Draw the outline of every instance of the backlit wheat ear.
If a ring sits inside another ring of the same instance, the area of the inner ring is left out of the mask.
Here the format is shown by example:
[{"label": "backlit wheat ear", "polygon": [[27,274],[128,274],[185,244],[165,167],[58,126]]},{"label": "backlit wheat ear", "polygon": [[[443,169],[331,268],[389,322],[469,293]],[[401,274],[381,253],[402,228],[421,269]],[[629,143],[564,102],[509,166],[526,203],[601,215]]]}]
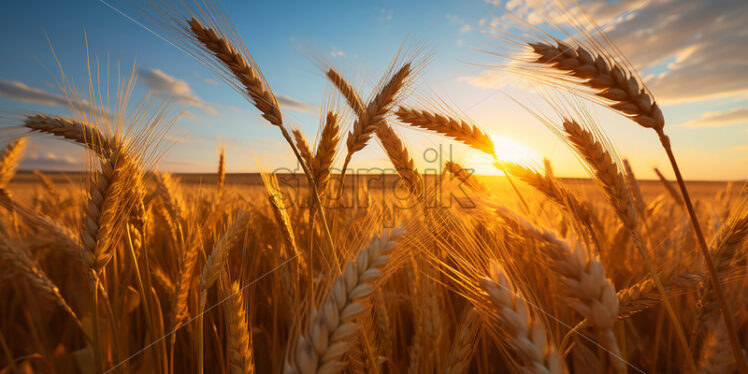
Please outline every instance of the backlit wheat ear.
[{"label": "backlit wheat ear", "polygon": [[326,374],[339,373],[346,367],[346,363],[341,360],[351,347],[350,337],[360,328],[354,320],[368,309],[362,301],[376,289],[374,283],[384,275],[382,269],[390,260],[389,254],[395,249],[398,240],[403,233],[402,228],[389,231],[385,231],[379,236],[375,236],[367,247],[360,251],[355,260],[346,265],[342,275],[338,277],[321,305],[312,312],[307,326],[294,345],[284,370],[286,374],[296,373],[307,374]]},{"label": "backlit wheat ear", "polygon": [[292,132],[296,141],[296,145],[302,157],[310,168],[312,164],[312,156],[311,149],[308,142],[307,142],[306,138],[301,131],[297,129],[293,129]]},{"label": "backlit wheat ear", "polygon": [[637,78],[627,68],[604,56],[595,53],[580,45],[573,48],[557,40],[556,46],[542,42],[528,44],[537,56],[535,62],[569,74],[580,79],[580,84],[593,90],[597,96],[608,102],[611,108],[630,118],[640,125],[661,132],[665,124],[663,114],[651,94]]},{"label": "backlit wheat ear", "polygon": [[124,154],[115,150],[110,157],[101,160],[101,173],[94,177],[89,193],[83,228],[81,235],[81,241],[83,248],[81,252],[84,263],[91,269],[96,272],[103,268],[113,255],[113,250],[119,238],[118,221],[122,214],[121,210],[127,206],[127,202],[123,200],[125,191],[124,187],[126,182],[125,167],[126,163]]},{"label": "backlit wheat ear", "polygon": [[489,276],[480,279],[480,286],[488,295],[491,302],[496,309],[492,312],[507,332],[509,344],[523,361],[526,372],[558,374],[565,372],[564,363],[559,353],[546,337],[546,330],[542,322],[535,319],[531,316],[529,308],[525,300],[515,289],[504,270],[496,261],[492,260],[490,265]]},{"label": "backlit wheat ear", "polygon": [[217,174],[217,187],[220,194],[222,192],[225,184],[226,175],[225,166],[225,152],[223,147],[220,148],[218,167]]},{"label": "backlit wheat ear", "polygon": [[564,119],[563,128],[569,141],[579,154],[587,162],[594,176],[600,183],[617,215],[627,229],[637,250],[642,257],[662,299],[679,343],[684,354],[689,367],[694,368],[695,366],[683,328],[677,316],[659,276],[649,253],[644,246],[644,242],[638,231],[636,211],[631,194],[624,178],[606,147],[597,137],[574,120]]},{"label": "backlit wheat ear", "polygon": [[346,142],[348,151],[343,166],[344,172],[353,154],[364,148],[385,117],[399,92],[406,83],[407,78],[411,73],[411,67],[410,63],[406,63],[400,68],[380,90],[371,102],[369,102],[363,114],[358,117],[354,124],[352,129],[348,135]]},{"label": "backlit wheat ear", "polygon": [[452,174],[456,178],[467,185],[472,191],[479,193],[484,193],[487,191],[487,187],[474,176],[472,170],[467,170],[458,164],[451,161],[447,161],[444,166],[444,170]]},{"label": "backlit wheat ear", "polygon": [[239,212],[233,223],[228,226],[215,243],[211,252],[207,259],[200,278],[199,291],[199,304],[201,312],[204,309],[208,290],[216,281],[223,270],[228,257],[228,252],[240,238],[249,219],[249,214],[245,212]]},{"label": "backlit wheat ear", "polygon": [[273,125],[282,126],[282,118],[280,108],[276,99],[272,92],[266,85],[256,68],[248,63],[248,59],[241,53],[228,41],[212,28],[206,27],[196,18],[191,18],[188,22],[190,30],[198,42],[229,70],[246,90],[246,94],[250,97],[253,103],[266,119]]},{"label": "backlit wheat ear", "polygon": [[636,228],[636,214],[632,199],[625,180],[607,149],[596,137],[593,133],[582,127],[578,122],[566,118],[563,122],[563,128],[571,144],[590,166],[595,177],[601,184],[610,202],[613,206],[617,214],[626,226],[630,228]]},{"label": "backlit wheat ear", "polygon": [[325,73],[328,78],[340,92],[354,112],[359,117],[365,115],[366,108],[361,98],[355,89],[338,71],[333,68],[331,68]]},{"label": "backlit wheat ear", "polygon": [[103,134],[96,128],[80,121],[57,116],[43,115],[38,114],[29,116],[24,120],[24,127],[34,131],[50,134],[67,139],[86,146],[100,156],[105,158],[117,145],[117,141],[109,138]]},{"label": "backlit wheat ear", "polygon": [[398,173],[404,181],[409,189],[416,194],[420,192],[422,188],[421,179],[419,174],[415,167],[414,163],[401,139],[389,125],[384,121],[382,121],[376,131],[377,136],[381,143],[388,157]]},{"label": "backlit wheat ear", "polygon": [[187,209],[182,197],[181,188],[178,181],[169,173],[161,172],[156,172],[154,175],[154,180],[156,184],[156,190],[161,197],[167,210],[169,211],[172,219],[178,220],[179,224],[184,224],[184,220],[187,214]]},{"label": "backlit wheat ear", "polygon": [[32,225],[39,227],[51,234],[61,248],[71,254],[75,260],[81,260],[80,254],[82,249],[78,239],[79,236],[67,227],[52,219],[39,213],[34,212],[19,205],[11,200],[4,189],[0,189],[0,205],[7,209],[18,213]]},{"label": "backlit wheat ear", "polygon": [[[716,234],[710,244],[710,252],[713,259],[714,266],[721,280],[729,272],[733,263],[739,255],[748,235],[748,212],[744,204],[738,206]],[[709,319],[715,319],[715,315],[718,311],[714,293],[715,289],[710,279],[706,279],[700,291],[699,299],[697,303],[697,323],[696,330],[698,330],[706,324]]]},{"label": "backlit wheat ear", "polygon": [[446,362],[445,374],[463,374],[468,372],[473,353],[475,349],[476,340],[481,327],[480,314],[470,307],[470,309],[464,312],[457,327]]},{"label": "backlit wheat ear", "polygon": [[469,124],[464,121],[452,118],[423,110],[418,110],[401,107],[399,107],[395,113],[399,120],[412,126],[428,130],[452,138],[480,151],[492,156],[495,155],[495,151],[494,144],[491,138],[477,126]]},{"label": "backlit wheat ear", "polygon": [[551,268],[561,276],[569,298],[569,304],[583,316],[597,329],[602,339],[602,343],[611,354],[611,361],[617,372],[625,372],[625,363],[620,358],[620,353],[613,330],[619,311],[618,299],[611,281],[606,277],[604,266],[595,255],[588,255],[578,243],[572,244],[559,238],[553,233],[535,226],[526,220],[505,208],[501,207],[496,209],[496,213],[504,219],[513,223],[528,237],[532,237],[541,243],[541,251],[551,259]]},{"label": "backlit wheat ear", "polygon": [[[654,282],[651,277],[647,278],[629,287],[619,290],[617,294],[619,305],[619,318],[627,318],[635,314],[645,310],[662,302],[662,299]],[[671,297],[695,291],[703,278],[696,274],[673,274],[662,277],[663,285]]]},{"label": "backlit wheat ear", "polygon": [[27,279],[33,288],[41,292],[43,296],[59,305],[68,314],[80,325],[80,322],[76,314],[70,307],[60,293],[58,288],[34,262],[29,256],[26,250],[3,238],[0,242],[0,259],[9,266],[11,271]]},{"label": "backlit wheat ear", "polygon": [[326,116],[325,122],[315,154],[313,158],[312,167],[315,178],[314,178],[320,191],[324,191],[330,176],[331,170],[337,151],[338,144],[340,139],[339,134],[340,130],[338,117],[334,112],[329,111]]},{"label": "backlit wheat ear", "polygon": [[[653,129],[657,134],[661,144],[667,155],[680,189],[682,201],[685,206],[698,241],[700,250],[712,283],[716,286],[715,291],[722,315],[726,323],[731,347],[740,372],[744,374],[748,374],[748,360],[743,353],[730,305],[719,282],[719,276],[710,258],[708,246],[672,148],[670,138],[664,133],[665,119],[652,94],[637,77],[636,71],[622,63],[623,59],[617,60],[600,55],[581,45],[573,48],[557,40],[555,45],[542,42],[528,44],[537,56],[534,62],[579,79],[579,84],[589,89],[610,107],[644,127]],[[570,82],[563,77],[553,77],[561,85],[573,91],[575,82]],[[691,369],[695,369],[691,354],[685,354]]]},{"label": "backlit wheat ear", "polygon": [[40,182],[44,187],[47,192],[52,198],[56,202],[62,202],[62,197],[52,181],[48,176],[37,170],[33,170],[34,174],[38,177]]},{"label": "backlit wheat ear", "polygon": [[250,329],[247,322],[247,317],[244,305],[244,299],[238,282],[233,282],[230,287],[222,284],[222,296],[225,300],[222,305],[225,318],[225,325],[227,332],[229,367],[232,374],[249,374],[254,372],[254,360],[252,348],[252,338]]},{"label": "backlit wheat ear", "polygon": [[8,184],[15,174],[22,153],[26,144],[26,138],[18,138],[5,146],[0,153],[0,188],[4,188]]},{"label": "backlit wheat ear", "polygon": [[[508,172],[542,193],[549,199],[570,213],[584,226],[590,228],[593,237],[597,238],[597,234],[603,231],[603,227],[586,202],[580,201],[557,179],[550,175],[543,175],[531,169],[509,161],[496,161],[496,167],[500,170]],[[601,242],[598,241],[598,248]]]},{"label": "backlit wheat ear", "polygon": [[635,205],[637,211],[640,215],[645,216],[646,214],[646,203],[644,200],[641,190],[640,185],[634,174],[629,162],[628,159],[623,159],[623,163],[625,170],[625,174],[633,196]]}]

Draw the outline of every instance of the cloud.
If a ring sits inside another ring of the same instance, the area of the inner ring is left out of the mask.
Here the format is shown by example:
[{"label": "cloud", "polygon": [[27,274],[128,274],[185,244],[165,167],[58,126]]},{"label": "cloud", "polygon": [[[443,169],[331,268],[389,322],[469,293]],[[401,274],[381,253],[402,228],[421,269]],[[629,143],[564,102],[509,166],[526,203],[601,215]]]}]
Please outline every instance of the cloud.
[{"label": "cloud", "polygon": [[83,166],[83,161],[71,156],[61,156],[52,152],[46,152],[44,153],[34,153],[25,157],[21,163],[21,167],[27,169],[59,170],[67,170],[79,168]]},{"label": "cloud", "polygon": [[215,80],[209,78],[205,78],[204,80],[203,78],[204,83],[211,85],[218,85],[218,82]]},{"label": "cloud", "polygon": [[748,144],[744,144],[746,145],[735,146],[730,148],[732,151],[743,152],[748,152]]},{"label": "cloud", "polygon": [[55,94],[39,89],[30,87],[23,83],[18,81],[9,81],[0,79],[0,96],[6,97],[12,100],[22,102],[53,106],[67,106],[68,102],[63,95]]},{"label": "cloud", "polygon": [[391,21],[395,10],[383,8],[378,8],[379,10],[380,17],[381,17],[386,21],[388,22]]},{"label": "cloud", "polygon": [[276,98],[280,106],[286,109],[299,111],[304,112],[312,112],[317,110],[317,107],[307,104],[293,98],[286,96],[282,95],[278,95]]},{"label": "cloud", "polygon": [[748,123],[748,107],[740,107],[721,112],[709,112],[703,113],[699,119],[687,122],[683,125],[686,127],[714,127]]},{"label": "cloud", "polygon": [[458,81],[468,83],[476,87],[483,88],[503,88],[509,81],[507,76],[504,72],[496,70],[484,70],[475,76],[466,76],[458,77]]},{"label": "cloud", "polygon": [[331,54],[332,57],[343,57],[346,55],[344,51],[339,50],[335,48],[333,48],[333,49],[330,54]]},{"label": "cloud", "polygon": [[195,95],[192,91],[188,84],[184,81],[169,75],[158,69],[141,69],[139,73],[140,79],[150,90],[160,93],[172,96],[176,99],[198,108],[206,114],[213,115],[217,115],[217,111],[210,105]]},{"label": "cloud", "polygon": [[[748,1],[716,0],[709,1],[697,0],[628,1],[612,0],[582,0],[582,7],[605,29],[606,33],[635,67],[648,76],[647,84],[661,103],[676,103],[739,95],[748,93],[748,75],[746,71],[748,36]],[[512,12],[512,16],[506,15],[481,20],[481,24],[499,27],[512,23],[509,18],[516,16],[533,25],[539,25],[549,21],[559,24],[565,22],[561,15],[553,12],[554,6],[543,0],[533,0],[525,1],[495,1]],[[573,19],[586,23],[580,9],[571,4],[569,8]]]}]

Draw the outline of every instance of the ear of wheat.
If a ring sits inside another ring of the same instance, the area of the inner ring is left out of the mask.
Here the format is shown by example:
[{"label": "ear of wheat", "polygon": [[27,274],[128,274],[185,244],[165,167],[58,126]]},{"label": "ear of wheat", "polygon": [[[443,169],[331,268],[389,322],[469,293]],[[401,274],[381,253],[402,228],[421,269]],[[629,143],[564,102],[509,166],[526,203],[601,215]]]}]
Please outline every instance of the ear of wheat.
[{"label": "ear of wheat", "polygon": [[399,107],[395,113],[399,120],[412,126],[431,131],[452,138],[480,151],[492,156],[495,155],[494,141],[476,125],[471,125],[463,121],[423,110],[416,110],[403,107]]},{"label": "ear of wheat", "polygon": [[292,132],[296,141],[296,146],[297,146],[302,157],[310,168],[312,164],[312,154],[310,146],[302,132],[298,129],[293,129]]},{"label": "ear of wheat", "polygon": [[493,313],[507,331],[509,344],[523,360],[525,369],[530,372],[540,372],[558,374],[565,372],[565,367],[560,355],[546,338],[546,330],[542,322],[536,320],[531,316],[529,308],[523,297],[516,291],[502,267],[497,262],[492,260],[488,276],[480,279],[480,286],[488,295],[491,302],[496,309]]},{"label": "ear of wheat", "polygon": [[[748,359],[743,354],[730,305],[719,282],[719,276],[710,258],[708,246],[672,148],[670,139],[664,132],[665,119],[652,94],[639,79],[636,70],[623,62],[624,58],[615,59],[609,54],[596,54],[591,49],[581,45],[573,48],[557,40],[555,45],[542,42],[528,44],[537,56],[535,62],[550,67],[550,69],[569,74],[579,79],[581,86],[590,89],[610,107],[644,127],[653,129],[657,134],[661,144],[667,155],[679,186],[683,203],[686,208],[711,280],[715,287],[715,295],[727,327],[730,343],[739,371],[743,374],[748,374]],[[574,83],[570,84],[562,77],[556,81],[574,92]],[[685,354],[690,365],[691,355]]]},{"label": "ear of wheat", "polygon": [[618,299],[612,283],[606,276],[604,266],[596,256],[588,254],[577,244],[573,246],[568,242],[560,239],[553,233],[536,227],[529,222],[505,208],[501,207],[496,209],[496,213],[504,219],[513,223],[529,237],[533,238],[541,243],[543,253],[551,259],[551,267],[562,277],[562,281],[566,289],[570,305],[588,320],[590,324],[598,329],[603,340],[603,344],[611,355],[611,361],[615,369],[619,372],[625,372],[625,362],[621,360],[621,354],[617,344],[613,330],[619,311]]},{"label": "ear of wheat", "polygon": [[312,163],[312,168],[315,175],[315,180],[320,191],[324,191],[330,176],[331,170],[337,150],[339,139],[339,126],[338,117],[334,112],[329,111],[326,116],[325,124],[322,131]]},{"label": "ear of wheat", "polygon": [[362,114],[358,116],[347,138],[346,143],[348,151],[343,166],[343,172],[345,171],[352,155],[365,147],[372,135],[378,128],[394,101],[400,91],[406,83],[411,71],[411,67],[410,63],[406,63],[390,77],[389,81],[384,85],[376,95],[368,104]]},{"label": "ear of wheat", "polygon": [[220,194],[224,187],[226,178],[225,163],[225,152],[223,147],[220,148],[218,167],[217,174],[217,187]]},{"label": "ear of wheat", "polygon": [[86,146],[102,157],[106,157],[111,150],[115,148],[117,141],[104,135],[96,128],[82,122],[58,116],[36,114],[27,117],[24,122],[24,126],[30,130],[50,134],[67,139]]},{"label": "ear of wheat", "polygon": [[273,93],[266,85],[253,63],[248,63],[248,59],[214,29],[204,26],[197,18],[192,18],[187,21],[190,29],[196,39],[200,43],[218,59],[225,67],[229,69],[246,90],[247,95],[262,114],[270,123],[276,126],[282,126],[282,117],[279,105]]},{"label": "ear of wheat", "polygon": [[468,372],[470,364],[475,347],[475,343],[481,327],[480,318],[480,314],[471,308],[464,312],[457,327],[447,359],[445,373],[450,374],[463,374]]},{"label": "ear of wheat", "polygon": [[536,62],[569,74],[580,79],[581,83],[593,90],[598,97],[608,101],[611,108],[630,118],[642,126],[661,131],[665,124],[663,114],[653,97],[640,81],[624,67],[602,55],[597,54],[580,45],[574,48],[558,40],[555,45],[542,42],[528,44],[537,55]]},{"label": "ear of wheat", "polygon": [[249,374],[254,372],[254,361],[252,347],[252,340],[251,331],[248,325],[246,312],[242,295],[243,289],[240,287],[238,282],[233,282],[231,286],[223,285],[221,286],[223,298],[227,298],[222,305],[225,317],[225,323],[228,336],[228,350],[230,370],[232,374]]},{"label": "ear of wheat", "polygon": [[371,284],[383,276],[381,268],[390,261],[389,254],[396,248],[398,239],[403,233],[402,228],[390,231],[385,231],[379,236],[375,236],[367,247],[360,251],[355,261],[347,264],[341,276],[337,278],[323,303],[313,311],[307,326],[289,354],[289,360],[285,368],[285,373],[337,373],[345,369],[345,363],[340,360],[350,348],[350,342],[348,338],[358,330],[358,326],[353,319],[363,314],[367,307],[362,301],[374,291],[375,286]]},{"label": "ear of wheat", "polygon": [[0,188],[4,188],[13,177],[18,166],[22,152],[26,144],[26,138],[19,138],[6,145],[0,152]]}]

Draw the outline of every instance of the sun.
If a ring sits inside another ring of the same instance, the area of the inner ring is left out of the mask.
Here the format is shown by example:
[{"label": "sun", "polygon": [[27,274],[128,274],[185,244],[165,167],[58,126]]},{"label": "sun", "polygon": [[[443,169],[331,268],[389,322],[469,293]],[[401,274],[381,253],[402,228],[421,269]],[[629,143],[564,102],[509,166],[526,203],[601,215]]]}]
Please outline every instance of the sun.
[{"label": "sun", "polygon": [[538,162],[539,157],[534,151],[520,143],[504,136],[492,136],[492,141],[493,139],[495,153],[498,159],[524,165],[530,164]]},{"label": "sun", "polygon": [[[495,153],[499,161],[507,161],[523,165],[538,165],[540,158],[538,153],[524,145],[508,137],[501,135],[491,135],[494,145]],[[466,159],[465,163],[473,168],[475,173],[481,175],[502,175],[504,174],[493,165],[494,161],[488,157],[483,155]]]}]

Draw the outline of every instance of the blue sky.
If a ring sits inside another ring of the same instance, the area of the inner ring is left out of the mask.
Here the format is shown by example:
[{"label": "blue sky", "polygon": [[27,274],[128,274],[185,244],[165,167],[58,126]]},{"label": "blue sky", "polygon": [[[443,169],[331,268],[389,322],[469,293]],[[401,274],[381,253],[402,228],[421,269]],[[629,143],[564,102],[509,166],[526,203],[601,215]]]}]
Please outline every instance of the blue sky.
[{"label": "blue sky", "polygon": [[[581,176],[584,172],[562,143],[529,114],[510,100],[506,94],[522,98],[528,95],[504,83],[505,74],[482,65],[496,63],[498,58],[475,50],[497,42],[486,34],[491,23],[500,25],[506,20],[503,7],[530,21],[544,2],[499,1],[498,5],[481,1],[384,1],[254,2],[225,0],[226,7],[246,45],[278,97],[283,97],[284,115],[290,125],[299,128],[313,141],[319,124],[319,109],[327,100],[326,83],[313,58],[322,58],[343,69],[366,97],[403,42],[424,45],[432,58],[416,81],[416,102],[437,97],[447,99],[493,136],[504,139],[507,150],[520,144],[530,150],[521,154],[533,158],[551,157],[560,175]],[[6,17],[0,28],[5,37],[0,42],[0,110],[4,113],[42,112],[68,115],[53,79],[59,76],[45,32],[66,73],[82,88],[87,84],[86,39],[90,54],[110,63],[110,76],[117,76],[117,61],[126,73],[135,65],[139,78],[135,96],[143,96],[148,90],[174,95],[188,113],[179,118],[167,140],[174,144],[158,164],[159,168],[180,172],[212,172],[216,166],[219,143],[226,146],[229,172],[246,172],[294,166],[291,151],[282,143],[277,129],[266,124],[246,100],[195,60],[98,0],[61,2],[2,2],[0,10]],[[748,43],[748,31],[740,18],[748,15],[745,1],[716,1],[708,7],[695,0],[646,3],[589,1],[585,5],[601,24],[610,24],[609,35],[640,70],[663,107],[673,141],[687,177],[694,179],[745,179],[748,175],[748,62],[744,46]],[[594,109],[602,125],[623,156],[629,157],[638,176],[652,177],[651,167],[668,168],[654,134],[602,109]],[[76,146],[43,136],[34,136],[22,166],[28,168],[81,170],[84,157]],[[418,165],[421,150],[447,141],[408,129],[398,128],[415,154]],[[374,142],[354,158],[353,166],[388,166],[380,147]],[[458,144],[453,146],[454,157],[481,169],[489,162]],[[120,1],[111,1],[111,5],[138,19],[144,18]],[[720,56],[708,60],[697,52],[716,48]],[[17,124],[1,115],[3,129]],[[11,139],[0,129],[0,143]],[[433,167],[421,161],[421,167]],[[618,17],[627,12],[634,16]]]}]

